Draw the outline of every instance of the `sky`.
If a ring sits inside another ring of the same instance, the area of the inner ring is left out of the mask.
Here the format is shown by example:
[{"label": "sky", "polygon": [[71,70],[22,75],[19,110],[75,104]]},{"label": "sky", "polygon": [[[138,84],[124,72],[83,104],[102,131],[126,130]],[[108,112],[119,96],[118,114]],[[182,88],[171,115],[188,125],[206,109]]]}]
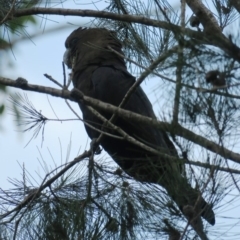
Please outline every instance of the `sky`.
[{"label": "sky", "polygon": [[[68,160],[72,160],[79,153],[89,146],[89,141],[83,125],[81,121],[58,122],[54,121],[50,121],[46,124],[44,134],[44,141],[42,141],[41,133],[28,144],[33,134],[32,131],[22,133],[16,125],[16,121],[10,109],[7,109],[6,113],[0,120],[0,126],[2,126],[0,137],[0,142],[1,160],[3,164],[0,170],[0,187],[7,188],[13,186],[9,182],[9,178],[14,178],[21,179],[21,167],[24,163],[26,169],[31,172],[36,171],[40,176],[44,177],[44,172],[39,163],[40,159],[43,158],[47,165],[55,166],[52,159],[57,163],[66,161],[67,147],[71,141],[71,150]],[[47,20],[40,17],[37,18],[40,24],[36,26],[27,26],[26,30],[29,35],[37,33],[37,37],[20,41],[15,46],[12,54],[9,50],[6,54],[11,59],[9,60],[13,66],[10,68],[8,62],[2,59],[6,59],[6,55],[0,56],[1,62],[1,75],[14,80],[20,77],[24,78],[31,84],[37,84],[56,88],[60,88],[42,75],[46,73],[61,83],[63,83],[63,72],[62,63],[65,50],[64,44],[67,37],[72,31],[80,26],[84,27],[88,27],[90,18],[83,18],[59,16],[48,16]],[[8,88],[10,93],[17,93],[26,94],[36,109],[40,111],[47,118],[56,119],[55,112],[59,119],[76,119],[76,117],[67,106],[64,100],[38,93],[32,92],[28,92],[12,88]],[[150,99],[155,100],[154,94],[152,92],[153,86],[157,84],[158,80],[153,78],[150,83],[142,85]],[[85,9],[104,9],[103,1],[94,4],[84,4],[90,1],[82,1],[78,8]],[[71,1],[66,1],[62,6],[66,8],[76,8],[76,5]],[[81,116],[81,112],[76,103],[70,103],[76,112]],[[61,30],[55,31],[50,31],[57,28],[61,28]],[[9,105],[7,97],[4,101]],[[78,3],[81,1],[74,1]]]},{"label": "sky", "polygon": [[[0,171],[0,187],[5,189],[13,186],[8,181],[9,178],[14,178],[21,179],[21,167],[24,163],[26,169],[31,172],[35,171],[43,177],[45,174],[39,163],[41,157],[50,166],[54,167],[55,165],[66,161],[67,147],[71,142],[71,152],[68,160],[71,160],[84,150],[88,146],[89,142],[83,126],[82,122],[78,121],[60,122],[54,122],[50,121],[46,124],[44,134],[44,142],[40,134],[27,145],[32,136],[32,132],[21,133],[16,125],[15,119],[10,109],[8,109],[0,120],[1,127],[0,142],[1,161],[2,165]],[[42,75],[46,73],[50,75],[59,82],[63,84],[63,73],[62,62],[65,49],[64,43],[68,35],[75,29],[80,26],[89,26],[89,20],[85,18],[76,18],[60,16],[49,16],[47,20],[38,17],[37,20],[42,24],[32,27],[27,27],[26,30],[30,35],[35,32],[39,33],[38,37],[31,39],[27,39],[16,44],[13,50],[13,54],[9,51],[7,53],[13,66],[9,67],[7,62],[2,60],[7,58],[2,52],[0,57],[2,66],[1,75],[14,80],[20,77],[25,78],[29,83],[52,87],[60,88]],[[67,106],[64,100],[38,93],[32,92],[25,92],[36,109],[41,111],[42,114],[48,118],[52,118],[56,119],[55,112],[59,119],[76,119],[76,117]],[[17,92],[23,94],[24,92],[18,89],[8,88],[9,92],[13,94]],[[70,8],[76,6],[69,0],[64,6]],[[77,105],[71,103],[74,109],[81,115],[81,113]],[[93,8],[93,5],[81,5],[81,8]],[[63,26],[62,30],[49,32],[52,29],[61,27]],[[7,99],[4,101],[9,104]],[[55,162],[54,164],[52,158]]]},{"label": "sky", "polygon": [[[11,112],[8,108],[4,116],[0,118],[0,149],[1,155],[0,184],[0,188],[5,189],[14,187],[8,179],[15,179],[22,180],[22,166],[24,165],[27,170],[33,177],[31,181],[34,187],[39,185],[47,172],[66,161],[71,161],[80,153],[89,147],[89,141],[82,122],[78,121],[60,122],[50,121],[46,124],[44,134],[44,140],[42,140],[41,133],[28,144],[32,136],[32,132],[21,133]],[[89,19],[85,18],[68,17],[60,16],[48,16],[47,20],[40,17],[37,20],[42,24],[32,27],[25,28],[29,34],[37,32],[39,35],[31,40],[27,39],[16,44],[13,50],[13,54],[9,52],[7,53],[13,66],[9,67],[7,62],[3,61],[6,56],[0,55],[2,67],[0,74],[13,80],[22,77],[32,84],[36,84],[58,88],[55,84],[51,82],[42,75],[46,73],[50,75],[61,83],[63,82],[62,58],[65,50],[64,43],[66,38],[73,30],[80,26],[88,26]],[[59,119],[71,119],[76,117],[67,106],[64,100],[38,93],[32,92],[25,92],[35,108],[48,118],[55,118],[55,112]],[[158,81],[153,78],[147,87],[144,83],[143,86],[152,103],[155,99],[151,93],[153,87]],[[96,3],[95,7],[91,4],[84,5],[84,1],[74,1],[81,4],[78,8],[85,9],[103,9],[104,5]],[[76,8],[76,5],[71,1],[66,1],[62,7]],[[79,115],[82,115],[76,103],[71,103],[72,106]],[[9,88],[9,92],[14,93],[16,92],[25,93],[20,90]],[[61,30],[49,32],[49,29],[58,28],[64,26]],[[70,153],[68,156],[68,150],[70,145]]]}]

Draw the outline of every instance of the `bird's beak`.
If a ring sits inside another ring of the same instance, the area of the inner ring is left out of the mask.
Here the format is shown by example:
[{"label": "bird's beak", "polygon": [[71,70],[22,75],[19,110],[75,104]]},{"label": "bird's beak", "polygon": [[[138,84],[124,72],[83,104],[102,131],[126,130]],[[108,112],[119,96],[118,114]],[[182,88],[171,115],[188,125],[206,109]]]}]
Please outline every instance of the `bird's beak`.
[{"label": "bird's beak", "polygon": [[70,49],[66,49],[65,54],[64,52],[63,59],[64,63],[69,67],[67,68],[72,68],[72,62],[70,56]]}]

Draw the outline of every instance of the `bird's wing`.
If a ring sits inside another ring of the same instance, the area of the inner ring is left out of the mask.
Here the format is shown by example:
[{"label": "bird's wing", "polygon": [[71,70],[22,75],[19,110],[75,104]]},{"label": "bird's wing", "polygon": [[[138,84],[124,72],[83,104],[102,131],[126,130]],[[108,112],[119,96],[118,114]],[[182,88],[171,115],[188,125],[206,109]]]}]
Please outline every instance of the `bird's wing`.
[{"label": "bird's wing", "polygon": [[[135,78],[130,74],[128,72],[118,68],[109,66],[103,66],[105,67],[100,67],[93,72],[92,78],[94,97],[104,102],[112,104],[118,106],[131,86],[135,83]],[[165,151],[169,148],[172,152],[174,148],[172,143],[169,139],[166,133],[154,127],[141,123],[132,122],[124,120],[120,120],[120,124],[124,131],[125,131],[133,137],[150,146],[157,148],[163,148]],[[147,117],[156,118],[154,113],[150,102],[146,95],[143,91],[141,87],[137,87],[137,88],[131,95],[127,103],[125,104],[124,109],[140,114]]]}]

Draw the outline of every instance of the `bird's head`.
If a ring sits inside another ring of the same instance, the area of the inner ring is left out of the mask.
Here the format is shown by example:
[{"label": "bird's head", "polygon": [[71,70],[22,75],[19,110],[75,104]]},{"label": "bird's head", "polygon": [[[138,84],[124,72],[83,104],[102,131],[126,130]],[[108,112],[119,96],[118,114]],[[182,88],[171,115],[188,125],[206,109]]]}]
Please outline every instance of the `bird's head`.
[{"label": "bird's head", "polygon": [[104,65],[111,64],[111,62],[117,62],[125,65],[124,59],[115,53],[110,50],[109,47],[113,49],[123,55],[121,42],[117,39],[115,31],[110,31],[104,28],[78,28],[71,33],[68,37],[65,42],[66,51],[64,55],[64,60],[65,64],[75,72],[79,70],[83,69],[87,66],[92,65]]}]

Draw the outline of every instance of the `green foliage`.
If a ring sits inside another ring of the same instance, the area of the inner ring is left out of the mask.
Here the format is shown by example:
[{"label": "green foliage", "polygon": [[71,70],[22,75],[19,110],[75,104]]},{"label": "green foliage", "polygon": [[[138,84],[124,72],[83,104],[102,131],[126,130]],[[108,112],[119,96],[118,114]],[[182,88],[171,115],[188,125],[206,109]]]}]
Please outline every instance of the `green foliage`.
[{"label": "green foliage", "polygon": [[24,29],[26,25],[24,24],[28,23],[28,24],[30,23],[35,24],[37,23],[35,18],[32,16],[25,16],[23,17],[15,18],[7,22],[6,25],[11,33],[15,33],[19,32],[19,31]]},{"label": "green foliage", "polygon": [[[12,13],[10,12],[15,10],[13,9],[24,9],[32,7],[39,2],[37,1],[33,1],[30,0],[26,1],[15,1],[13,7],[9,0],[7,5],[6,1],[0,1],[0,32],[0,48],[4,49],[8,48],[13,47],[10,43],[14,35],[25,35],[27,34],[25,28],[27,26],[29,27],[31,24],[36,25],[37,23],[36,18],[33,16],[26,16],[15,18],[10,18],[5,20],[6,17]],[[6,47],[2,47],[2,46],[2,45]]]}]

